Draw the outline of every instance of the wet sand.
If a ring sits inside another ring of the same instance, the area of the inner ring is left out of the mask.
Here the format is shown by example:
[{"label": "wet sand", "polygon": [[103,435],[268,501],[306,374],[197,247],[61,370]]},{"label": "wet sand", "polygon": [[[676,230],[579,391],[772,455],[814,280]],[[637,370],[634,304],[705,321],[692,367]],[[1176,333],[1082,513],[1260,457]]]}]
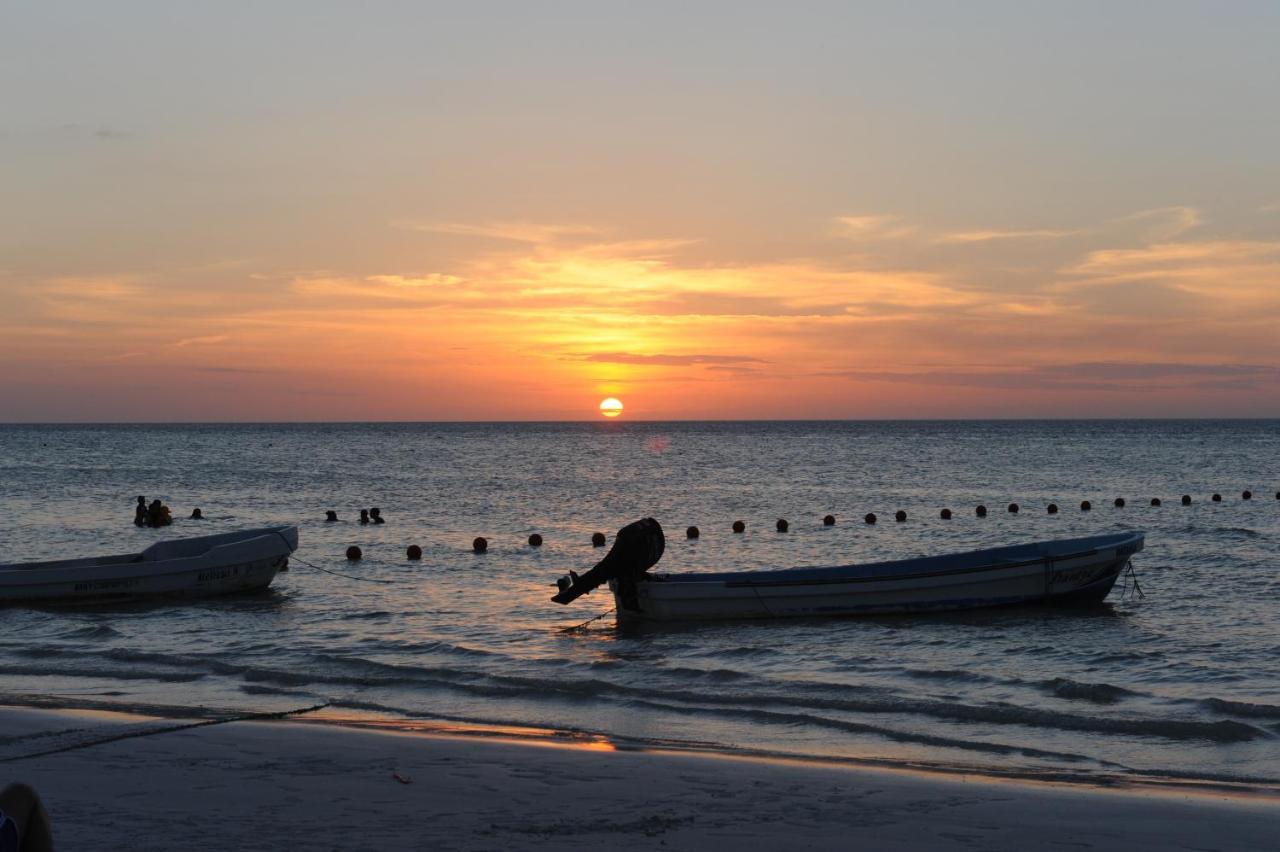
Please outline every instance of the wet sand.
[{"label": "wet sand", "polygon": [[19,779],[34,785],[46,801],[59,849],[258,849],[479,850],[544,849],[759,849],[1012,850],[1117,849],[1221,850],[1270,848],[1280,830],[1280,800],[1268,794],[1247,797],[1202,791],[1131,791],[680,753],[619,751],[604,743],[561,744],[370,730],[297,721],[241,722],[199,727],[180,727],[198,721],[46,709],[0,708],[0,784]]}]

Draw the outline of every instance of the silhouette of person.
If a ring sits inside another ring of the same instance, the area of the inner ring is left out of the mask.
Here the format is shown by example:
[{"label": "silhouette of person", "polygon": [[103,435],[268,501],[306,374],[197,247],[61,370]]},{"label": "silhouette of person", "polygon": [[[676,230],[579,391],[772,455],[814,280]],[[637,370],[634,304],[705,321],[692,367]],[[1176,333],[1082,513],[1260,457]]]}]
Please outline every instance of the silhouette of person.
[{"label": "silhouette of person", "polygon": [[328,522],[335,522],[339,520],[336,511],[329,510],[325,512],[326,516],[325,521]]},{"label": "silhouette of person", "polygon": [[194,508],[189,518],[195,520],[200,520],[204,519],[200,508]]},{"label": "silhouette of person", "polygon": [[360,517],[359,524],[366,525],[370,523],[370,512],[366,509],[360,509]]},{"label": "silhouette of person", "polygon": [[171,513],[168,507],[163,505],[159,499],[154,499],[147,509],[147,525],[151,527],[161,527],[171,525],[172,521]]},{"label": "silhouette of person", "polygon": [[138,496],[135,511],[134,524],[139,527],[147,525],[147,506],[145,496]]},{"label": "silhouette of person", "polygon": [[370,508],[369,513],[373,523],[378,524],[385,523],[385,519],[381,516],[380,508]]}]

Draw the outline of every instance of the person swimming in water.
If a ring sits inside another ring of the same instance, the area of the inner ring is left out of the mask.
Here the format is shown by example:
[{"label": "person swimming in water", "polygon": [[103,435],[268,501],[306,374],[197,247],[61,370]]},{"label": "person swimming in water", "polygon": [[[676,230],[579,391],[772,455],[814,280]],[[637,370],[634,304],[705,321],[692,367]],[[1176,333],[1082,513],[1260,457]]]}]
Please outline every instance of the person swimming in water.
[{"label": "person swimming in water", "polygon": [[359,524],[366,525],[370,523],[370,514],[369,510],[365,509],[360,509],[360,517]]},{"label": "person swimming in water", "polygon": [[171,510],[158,499],[154,499],[147,509],[147,526],[156,528],[167,526],[172,524]]},{"label": "person swimming in water", "polygon": [[325,511],[326,516],[325,521],[328,522],[337,522],[339,519],[337,515],[336,511],[330,510]]},{"label": "person swimming in water", "polygon": [[145,496],[138,496],[135,511],[134,525],[141,527],[147,525],[147,505]]},{"label": "person swimming in water", "polygon": [[374,524],[380,524],[385,523],[385,519],[381,515],[380,508],[374,508],[369,509],[369,516]]}]

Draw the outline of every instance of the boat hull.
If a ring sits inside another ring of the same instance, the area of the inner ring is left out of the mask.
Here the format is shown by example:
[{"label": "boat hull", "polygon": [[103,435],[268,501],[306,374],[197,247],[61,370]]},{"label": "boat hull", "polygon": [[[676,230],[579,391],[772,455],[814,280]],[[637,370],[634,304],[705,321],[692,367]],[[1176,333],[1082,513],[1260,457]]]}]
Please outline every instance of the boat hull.
[{"label": "boat hull", "polygon": [[649,576],[632,584],[610,581],[621,619],[664,621],[839,616],[944,611],[1038,603],[1086,604],[1100,602],[1108,595],[1132,554],[1143,548],[1142,533],[1127,534],[862,566],[749,573]]},{"label": "boat hull", "polygon": [[198,598],[253,591],[268,587],[278,572],[287,568],[289,556],[297,546],[297,528],[279,527],[158,543],[140,554],[0,566],[0,604],[51,603],[73,605],[144,598]]}]

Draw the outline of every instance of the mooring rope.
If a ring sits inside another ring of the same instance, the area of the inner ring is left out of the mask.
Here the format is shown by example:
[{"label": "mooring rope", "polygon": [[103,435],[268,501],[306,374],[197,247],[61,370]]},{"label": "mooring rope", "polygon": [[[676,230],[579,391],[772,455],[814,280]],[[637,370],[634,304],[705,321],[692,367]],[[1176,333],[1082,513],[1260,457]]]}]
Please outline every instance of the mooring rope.
[{"label": "mooring rope", "polygon": [[313,569],[336,576],[351,580],[382,584],[393,584],[396,581],[380,579],[355,576],[327,569],[296,557],[290,557],[294,562]]},{"label": "mooring rope", "polygon": [[0,759],[0,763],[7,763],[53,755],[119,741],[242,721],[263,721],[314,712],[330,706],[330,700],[321,704],[292,710],[243,714],[231,717],[170,726],[142,731],[133,731],[86,742],[78,743],[38,752],[14,756]]},{"label": "mooring rope", "polygon": [[598,620],[616,612],[616,606],[580,624],[568,627],[561,628],[561,632],[567,633],[576,632],[584,629],[589,625]]},{"label": "mooring rope", "polygon": [[[1145,594],[1141,588],[1136,571],[1133,566],[1131,558],[1126,564],[1126,572],[1125,576],[1127,581],[1131,581],[1133,589],[1139,598],[1145,598]],[[1122,598],[1128,595],[1130,587],[1129,582],[1126,582],[1124,589],[1122,592]]]}]

